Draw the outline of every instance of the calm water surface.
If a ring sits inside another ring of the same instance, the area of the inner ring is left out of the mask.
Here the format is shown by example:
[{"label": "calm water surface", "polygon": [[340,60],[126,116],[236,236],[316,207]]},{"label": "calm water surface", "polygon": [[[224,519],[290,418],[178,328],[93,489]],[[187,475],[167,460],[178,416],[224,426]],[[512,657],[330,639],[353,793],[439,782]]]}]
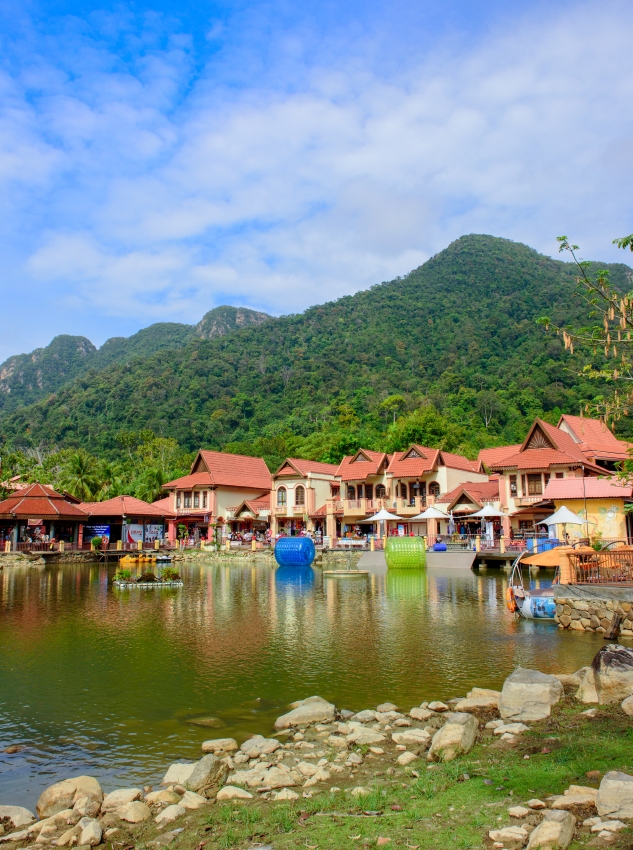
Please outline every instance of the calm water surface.
[{"label": "calm water surface", "polygon": [[[390,699],[406,710],[426,699],[462,696],[471,686],[498,687],[517,664],[547,671],[572,671],[589,662],[601,644],[600,636],[559,631],[553,624],[515,620],[503,601],[507,577],[498,571],[376,571],[366,580],[324,580],[319,570],[272,569],[267,563],[219,565],[199,561],[183,568],[184,589],[117,591],[108,583],[114,569],[96,565],[8,568],[0,573],[0,751],[14,743],[27,745],[20,754],[0,754],[0,803],[33,806],[42,789],[56,780],[83,773],[97,776],[105,787],[157,782],[171,761],[198,759],[203,739],[228,735],[244,740],[250,733],[270,733],[274,720],[290,701],[317,694],[356,711]],[[188,720],[212,716],[220,720],[217,730],[192,725]]]}]

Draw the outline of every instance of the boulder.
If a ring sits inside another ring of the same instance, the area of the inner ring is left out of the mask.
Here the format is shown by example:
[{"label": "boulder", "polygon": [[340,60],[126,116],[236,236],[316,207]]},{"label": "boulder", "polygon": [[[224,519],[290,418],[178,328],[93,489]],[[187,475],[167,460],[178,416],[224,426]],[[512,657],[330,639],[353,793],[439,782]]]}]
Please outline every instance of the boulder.
[{"label": "boulder", "polygon": [[501,695],[501,692],[497,690],[475,687],[470,690],[472,691],[467,693],[466,698],[476,698],[485,697],[496,698],[498,702]]},{"label": "boulder", "polygon": [[617,771],[609,771],[602,779],[597,795],[596,804],[598,812],[601,817],[607,816],[614,819],[621,818],[633,818],[633,776]]},{"label": "boulder", "polygon": [[506,734],[517,735],[529,730],[525,724],[519,722],[511,723],[502,723],[493,727],[493,735],[502,735]]},{"label": "boulder", "polygon": [[208,754],[194,764],[193,768],[187,780],[184,784],[187,789],[208,797],[211,791],[224,784],[229,770],[228,765],[212,754]]},{"label": "boulder", "polygon": [[103,798],[102,810],[104,813],[114,811],[130,802],[138,800],[142,797],[143,793],[141,789],[137,788],[130,788],[128,789],[119,789],[109,793]]},{"label": "boulder", "polygon": [[17,806],[0,806],[0,822],[4,820],[8,820],[13,828],[17,828],[29,825],[35,821],[35,815],[29,810],[23,807]]},{"label": "boulder", "polygon": [[601,832],[615,833],[627,827],[626,824],[619,820],[600,821],[600,819],[597,823],[591,826],[591,831],[600,833]]},{"label": "boulder", "polygon": [[449,710],[449,707],[445,703],[438,701],[434,701],[428,704],[428,708],[435,712],[444,712]]},{"label": "boulder", "polygon": [[322,767],[319,767],[316,772],[312,776],[308,778],[304,784],[304,787],[309,787],[318,784],[318,783],[328,781],[331,777],[330,772]]},{"label": "boulder", "polygon": [[517,826],[512,826],[489,831],[489,838],[494,842],[499,842],[505,845],[510,844],[518,844],[522,846],[527,841],[529,834],[523,827]]},{"label": "boulder", "polygon": [[570,813],[562,810],[555,810],[546,812],[543,820],[530,835],[528,850],[534,850],[538,848],[544,850],[566,850],[573,838],[576,821],[575,817]]},{"label": "boulder", "polygon": [[129,802],[117,809],[116,814],[120,819],[130,823],[141,823],[151,818],[151,811],[146,803],[137,800]]},{"label": "boulder", "polygon": [[205,753],[227,753],[232,752],[238,749],[237,742],[232,738],[220,738],[218,739],[213,739],[203,742],[202,747],[202,751]]},{"label": "boulder", "polygon": [[458,700],[453,707],[456,712],[464,712],[482,710],[494,710],[498,708],[499,702],[499,697],[487,696],[476,696]]},{"label": "boulder", "polygon": [[234,799],[253,799],[253,794],[241,788],[235,786],[227,785],[220,789],[216,797],[217,802],[227,801]]},{"label": "boulder", "polygon": [[579,678],[580,682],[578,689],[575,695],[576,699],[586,704],[598,703],[598,695],[596,690],[594,672],[592,667],[582,667],[575,675]]},{"label": "boulder", "polygon": [[7,842],[15,842],[22,841],[28,839],[29,835],[28,830],[20,830],[22,831],[10,833],[9,835],[0,835],[0,843]]},{"label": "boulder", "polygon": [[625,714],[629,716],[633,716],[633,696],[629,696],[622,701],[621,707]]},{"label": "boulder", "polygon": [[279,765],[268,770],[265,775],[265,785],[272,788],[283,788],[287,786],[292,786],[297,784],[290,772],[285,766]]},{"label": "boulder", "polygon": [[67,830],[54,842],[57,847],[71,846],[77,842],[82,832],[82,828],[77,825]]},{"label": "boulder", "polygon": [[244,742],[240,747],[240,751],[244,753],[251,758],[256,758],[262,754],[271,754],[277,750],[281,745],[277,739],[268,739],[260,735],[255,735]]},{"label": "boulder", "polygon": [[62,826],[70,823],[75,824],[78,820],[76,813],[71,809],[66,809],[30,825],[27,830],[29,834],[37,835],[46,827],[52,827],[56,829]]},{"label": "boulder", "polygon": [[408,748],[427,749],[431,741],[431,735],[426,730],[414,729],[410,729],[403,732],[392,733],[392,739],[396,745],[404,745]]},{"label": "boulder", "polygon": [[577,673],[572,673],[570,674],[552,674],[560,681],[563,686],[568,686],[579,687],[582,681],[581,676]]},{"label": "boulder", "polygon": [[274,725],[276,729],[284,729],[296,726],[301,726],[324,722],[330,722],[334,720],[336,716],[336,707],[332,704],[318,697],[312,697],[308,699],[292,705],[295,705],[290,712],[277,718]]},{"label": "boulder", "polygon": [[184,806],[178,804],[168,806],[156,816],[155,822],[159,824],[164,824],[169,823],[186,814],[187,810]]},{"label": "boulder", "polygon": [[284,788],[277,793],[274,799],[277,801],[293,801],[299,799],[299,796],[300,795],[288,788]]},{"label": "boulder", "polygon": [[474,745],[478,728],[478,722],[471,714],[463,712],[457,712],[449,715],[446,723],[433,737],[428,756],[429,760],[436,761],[450,761],[461,755],[469,752]]},{"label": "boulder", "polygon": [[36,811],[39,818],[46,818],[61,811],[72,807],[80,798],[85,797],[101,803],[103,799],[103,792],[98,782],[95,778],[87,776],[80,776],[75,778],[61,781],[47,788],[41,795],[36,806]]},{"label": "boulder", "polygon": [[73,811],[83,818],[85,816],[93,818],[97,816],[101,808],[101,805],[98,799],[83,796],[76,800],[73,806]]},{"label": "boulder", "polygon": [[604,704],[621,701],[633,694],[633,649],[616,644],[609,644],[597,652],[592,662],[592,666],[599,703]]},{"label": "boulder", "polygon": [[194,810],[208,803],[208,800],[204,797],[192,791],[186,791],[180,801],[180,805],[181,805],[190,810]]},{"label": "boulder", "polygon": [[412,719],[424,722],[430,719],[435,713],[430,710],[425,708],[421,708],[413,707],[409,713],[409,715]]},{"label": "boulder", "polygon": [[82,818],[77,825],[82,829],[79,838],[79,845],[84,846],[95,846],[101,843],[102,835],[102,828],[100,824],[97,820],[90,818]]},{"label": "boulder", "polygon": [[354,721],[365,723],[372,722],[376,720],[376,712],[372,710],[364,710],[353,715],[350,719]]},{"label": "boulder", "polygon": [[185,785],[187,782],[194,768],[195,763],[173,763],[168,769],[160,784],[167,786],[176,784]]},{"label": "boulder", "polygon": [[327,739],[327,743],[331,746],[338,749],[346,749],[348,744],[346,738],[341,736],[334,735],[330,735]]},{"label": "boulder", "polygon": [[405,766],[416,760],[417,760],[418,756],[410,751],[405,751],[398,756],[397,761],[399,765]]},{"label": "boulder", "polygon": [[362,728],[364,729],[354,730],[346,736],[346,742],[355,744],[359,746],[366,745],[368,746],[383,742],[386,738],[384,734],[372,729]]},{"label": "boulder", "polygon": [[532,721],[542,719],[550,716],[552,705],[558,702],[563,695],[563,686],[555,676],[523,668],[517,668],[504,682],[499,703],[499,710],[502,718],[517,721]]},{"label": "boulder", "polygon": [[508,808],[508,813],[512,818],[522,819],[528,816],[532,812],[529,808],[519,805]]},{"label": "boulder", "polygon": [[378,705],[376,710],[381,713],[396,711],[399,709],[395,704],[388,702],[382,704]]},{"label": "boulder", "polygon": [[181,799],[181,795],[167,789],[164,789],[148,793],[145,797],[145,804],[152,806],[160,803],[167,804],[173,804],[180,803]]}]

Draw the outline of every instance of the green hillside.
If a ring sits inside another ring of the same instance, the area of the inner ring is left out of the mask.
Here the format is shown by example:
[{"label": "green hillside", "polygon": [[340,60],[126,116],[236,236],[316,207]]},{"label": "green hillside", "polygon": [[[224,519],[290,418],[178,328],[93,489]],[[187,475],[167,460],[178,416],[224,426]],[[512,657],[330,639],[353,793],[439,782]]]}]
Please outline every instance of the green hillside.
[{"label": "green hillside", "polygon": [[55,337],[49,345],[26,354],[12,356],[0,365],[0,407],[5,413],[47,397],[73,379],[86,373],[89,369],[100,370],[116,363],[126,363],[137,357],[147,357],[159,351],[181,348],[195,337],[211,339],[253,324],[259,324],[269,318],[267,314],[239,307],[221,306],[208,312],[196,326],[177,323],[157,323],[141,330],[129,337],[111,337],[98,349],[85,337],[62,335]]},{"label": "green hillside", "polygon": [[[264,454],[271,465],[287,452],[333,460],[361,445],[397,448],[413,439],[473,453],[481,446],[522,439],[529,422],[538,414],[554,422],[561,412],[575,412],[601,389],[594,383],[578,377],[578,365],[563,353],[562,343],[535,323],[543,313],[564,324],[583,317],[585,307],[574,295],[574,270],[569,264],[549,259],[526,246],[490,236],[469,235],[461,238],[407,276],[290,316],[271,318],[213,339],[191,338],[186,344],[85,373],[43,401],[0,415],[0,428],[9,445],[81,446],[100,457],[120,457],[120,434],[150,429],[157,435],[174,438],[185,452],[204,446]],[[610,266],[614,284],[630,289],[628,266]]]}]

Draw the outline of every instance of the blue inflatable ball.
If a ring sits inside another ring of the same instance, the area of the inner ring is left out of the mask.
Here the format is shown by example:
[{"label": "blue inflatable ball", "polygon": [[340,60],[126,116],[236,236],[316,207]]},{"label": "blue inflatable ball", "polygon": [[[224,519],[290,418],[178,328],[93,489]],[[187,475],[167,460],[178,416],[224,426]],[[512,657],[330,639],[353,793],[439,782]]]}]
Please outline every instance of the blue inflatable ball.
[{"label": "blue inflatable ball", "polygon": [[443,542],[436,542],[433,547],[434,552],[443,552],[447,551],[447,545]]},{"label": "blue inflatable ball", "polygon": [[276,543],[274,552],[275,560],[280,567],[285,566],[310,566],[313,562],[316,554],[313,540],[307,537],[280,537]]}]

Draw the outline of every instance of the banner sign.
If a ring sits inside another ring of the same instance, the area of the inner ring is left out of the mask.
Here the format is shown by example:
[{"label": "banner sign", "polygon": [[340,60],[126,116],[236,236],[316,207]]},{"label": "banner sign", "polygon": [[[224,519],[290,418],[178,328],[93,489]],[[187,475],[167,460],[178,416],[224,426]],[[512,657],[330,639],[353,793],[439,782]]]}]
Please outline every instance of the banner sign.
[{"label": "banner sign", "polygon": [[101,537],[105,536],[109,538],[110,536],[110,525],[85,525],[84,528],[84,539],[88,540],[94,537]]},{"label": "banner sign", "polygon": [[149,524],[145,526],[145,544],[153,544],[156,539],[162,539],[164,536],[164,524]]},{"label": "banner sign", "polygon": [[122,527],[122,534],[126,543],[133,544],[143,541],[143,524],[129,524]]}]

